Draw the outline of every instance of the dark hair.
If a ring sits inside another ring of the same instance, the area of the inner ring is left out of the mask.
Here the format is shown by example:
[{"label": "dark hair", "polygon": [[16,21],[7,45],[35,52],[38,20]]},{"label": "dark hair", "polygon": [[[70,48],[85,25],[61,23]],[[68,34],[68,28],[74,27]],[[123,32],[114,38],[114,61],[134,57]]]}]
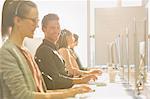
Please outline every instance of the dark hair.
[{"label": "dark hair", "polygon": [[50,14],[45,15],[42,20],[42,27],[47,25],[47,22],[53,20],[59,20],[59,18],[57,14],[50,13]]},{"label": "dark hair", "polygon": [[57,45],[59,49],[62,48],[67,48],[68,47],[67,38],[66,40],[67,37],[72,35],[72,34],[69,30],[65,29],[64,28],[61,32],[61,34],[58,41],[57,40]]},{"label": "dark hair", "polygon": [[2,37],[4,37],[8,35],[9,33],[8,29],[10,28],[8,27],[13,27],[14,25],[14,20],[13,20],[15,16],[23,17],[28,14],[30,10],[29,11],[29,7],[32,7],[37,8],[36,4],[31,1],[23,0],[6,0],[4,3],[2,11],[2,21],[1,25],[2,31],[1,30],[2,34]]},{"label": "dark hair", "polygon": [[75,38],[75,42],[78,41],[79,37],[77,34],[73,34],[74,38]]}]

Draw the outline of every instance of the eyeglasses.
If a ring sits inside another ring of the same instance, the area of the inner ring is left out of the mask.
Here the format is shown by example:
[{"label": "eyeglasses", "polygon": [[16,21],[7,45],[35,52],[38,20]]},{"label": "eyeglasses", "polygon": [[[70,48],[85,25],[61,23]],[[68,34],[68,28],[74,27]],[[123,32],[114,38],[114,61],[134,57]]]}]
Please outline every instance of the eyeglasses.
[{"label": "eyeglasses", "polygon": [[20,16],[21,18],[30,20],[34,23],[38,23],[39,19],[37,17],[35,18],[31,18],[23,16]]}]

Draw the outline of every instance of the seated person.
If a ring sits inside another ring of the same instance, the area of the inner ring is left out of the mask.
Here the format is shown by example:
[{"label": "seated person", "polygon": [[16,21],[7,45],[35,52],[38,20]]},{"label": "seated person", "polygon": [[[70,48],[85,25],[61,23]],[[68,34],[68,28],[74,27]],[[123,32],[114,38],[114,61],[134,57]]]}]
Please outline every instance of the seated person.
[{"label": "seated person", "polygon": [[18,0],[5,0],[3,7],[2,14],[2,35],[4,39],[7,35],[9,37],[8,38],[4,43],[1,49],[0,50],[0,99],[63,99],[81,92],[86,92],[90,90],[88,87],[84,86],[75,88],[71,88],[66,90],[54,91],[48,91],[42,78],[41,73],[37,65],[29,52],[24,48],[23,43],[25,37],[33,38],[33,34],[38,22],[38,12],[36,4],[31,1],[22,0],[16,1]]},{"label": "seated person", "polygon": [[71,48],[69,48],[73,51],[72,52],[75,56],[75,58],[80,70],[85,70],[86,71],[88,69],[83,67],[79,58],[75,52],[74,47],[78,45],[78,41],[79,37],[77,34],[73,34],[74,40],[75,38],[74,42],[74,46]]},{"label": "seated person", "polygon": [[64,30],[63,29],[60,37],[57,43],[59,47],[59,52],[64,59],[65,61],[65,65],[67,70],[69,74],[69,75],[74,76],[81,76],[85,75],[94,74],[98,75],[101,73],[98,71],[86,71],[80,70],[78,65],[76,61],[76,55],[73,53],[72,52],[71,48],[73,48],[74,44],[74,40],[75,40],[72,33],[69,31],[65,29]]},{"label": "seated person", "polygon": [[86,67],[88,68],[83,67],[79,58],[74,49],[74,47],[78,46],[78,42],[79,36],[77,34],[73,34],[75,40],[74,41],[74,46],[72,46],[71,50],[72,54],[74,54],[76,61],[80,69],[81,70],[90,71],[88,70],[93,71],[98,71],[102,73],[103,72],[99,69],[101,68],[96,67],[98,68],[95,67],[91,68]]},{"label": "seated person", "polygon": [[[92,79],[96,80],[96,76],[94,75],[90,75],[80,78],[72,78],[68,77],[67,72],[65,70],[65,64],[63,59],[59,54],[57,50],[56,43],[59,38],[60,34],[60,30],[59,17],[55,14],[49,14],[45,16],[44,17],[42,21],[42,29],[45,35],[45,38],[42,43],[38,48],[35,55],[35,59],[40,69],[46,76],[44,76],[44,79],[46,83],[47,88],[50,89],[60,89],[69,88],[73,86],[74,84],[78,84],[87,83]],[[52,84],[49,83],[51,82]]]}]

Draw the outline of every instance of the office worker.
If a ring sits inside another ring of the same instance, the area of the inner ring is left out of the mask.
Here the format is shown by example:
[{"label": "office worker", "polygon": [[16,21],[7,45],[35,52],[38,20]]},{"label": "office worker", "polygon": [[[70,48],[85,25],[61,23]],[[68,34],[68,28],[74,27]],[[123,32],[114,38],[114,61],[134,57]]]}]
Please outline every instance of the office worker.
[{"label": "office worker", "polygon": [[68,30],[65,29],[61,31],[61,35],[57,43],[58,43],[59,48],[59,52],[64,59],[65,61],[65,65],[67,70],[69,74],[69,75],[74,76],[78,76],[93,75],[99,75],[101,72],[97,70],[98,71],[86,71],[80,70],[79,65],[77,63],[76,59],[77,57],[75,53],[73,53],[72,49],[75,45],[75,39],[73,35],[73,33],[72,33]]},{"label": "office worker", "polygon": [[77,65],[73,57],[70,52],[70,48],[72,47],[74,43],[74,39],[72,33],[69,31],[65,29],[61,31],[61,34],[58,41],[57,40],[58,50],[60,54],[63,58],[65,62],[65,66],[66,70],[70,76],[74,77],[75,76],[79,76],[81,73],[78,66]]},{"label": "office worker", "polygon": [[74,43],[72,47],[71,45],[72,48],[69,49],[71,49],[71,53],[76,57],[73,58],[75,58],[80,70],[88,71],[95,72],[99,72],[99,74],[102,74],[102,70],[101,69],[97,67],[91,67],[93,68],[88,67],[90,68],[86,67],[83,67],[83,66],[79,58],[74,49],[77,45],[78,47],[78,44],[79,40],[78,42],[79,36],[77,34],[73,34],[74,39]]},{"label": "office worker", "polygon": [[59,91],[55,92],[51,91],[49,91],[46,89],[44,81],[42,79],[41,73],[37,65],[29,52],[24,48],[23,43],[24,38],[27,37],[31,38],[33,37],[33,33],[37,25],[38,21],[38,12],[36,4],[30,1],[25,0],[6,0],[4,3],[2,13],[2,36],[4,37],[8,36],[8,38],[0,50],[0,99],[60,99],[75,95],[76,94],[81,92],[85,92],[90,90],[89,88],[85,86],[76,88],[71,88],[67,90],[64,91],[66,92]]},{"label": "office worker", "polygon": [[60,30],[59,17],[55,14],[51,14],[53,13],[45,15],[42,21],[42,29],[45,35],[45,39],[44,39],[42,44],[41,44],[37,50],[35,55],[35,59],[37,63],[40,68],[40,70],[46,74],[46,75],[51,77],[53,82],[53,86],[50,84],[48,83],[50,82],[48,78],[47,80],[45,76],[45,80],[47,88],[52,89],[50,88],[57,89],[69,88],[71,87],[75,84],[79,84],[86,83],[92,79],[96,79],[96,76],[92,75],[86,76],[82,78],[72,78],[68,77],[67,72],[65,70],[65,64],[63,59],[60,55],[57,50],[56,43],[59,38],[60,34]]},{"label": "office worker", "polygon": [[78,42],[79,36],[77,34],[73,34],[74,40],[74,46],[71,48],[72,52],[75,56],[75,58],[80,70],[85,70],[86,72],[87,68],[84,68],[81,63],[81,62],[74,49],[77,45],[78,47]]}]

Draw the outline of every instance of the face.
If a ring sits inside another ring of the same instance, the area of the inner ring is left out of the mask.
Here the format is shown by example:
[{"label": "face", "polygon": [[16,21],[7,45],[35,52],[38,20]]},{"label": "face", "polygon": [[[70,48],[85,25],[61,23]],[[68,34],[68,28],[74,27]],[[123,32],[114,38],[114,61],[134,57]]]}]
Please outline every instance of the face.
[{"label": "face", "polygon": [[34,32],[37,26],[38,22],[38,13],[37,8],[31,8],[29,13],[25,16],[25,15],[22,17],[21,18],[20,27],[19,27],[21,30],[22,35],[24,35],[26,37],[33,38]]},{"label": "face", "polygon": [[74,47],[74,43],[75,39],[73,35],[68,36],[66,37],[67,43],[70,48],[73,48]]},{"label": "face", "polygon": [[59,38],[61,29],[60,30],[60,25],[58,20],[51,20],[47,22],[47,25],[42,28],[42,29],[45,34],[45,38],[46,38],[50,41],[54,43],[56,43]]}]

